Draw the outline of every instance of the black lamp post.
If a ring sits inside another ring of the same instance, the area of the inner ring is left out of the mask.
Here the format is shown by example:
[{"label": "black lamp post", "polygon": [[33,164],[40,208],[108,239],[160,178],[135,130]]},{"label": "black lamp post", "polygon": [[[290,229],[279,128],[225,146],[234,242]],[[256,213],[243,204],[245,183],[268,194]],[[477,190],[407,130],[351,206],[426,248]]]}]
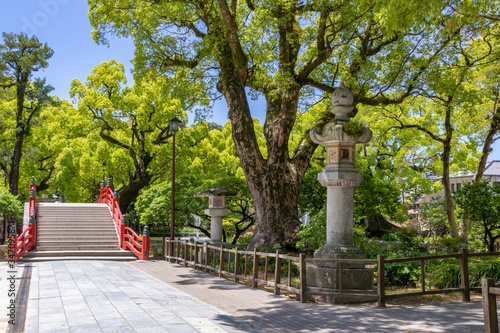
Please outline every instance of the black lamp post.
[{"label": "black lamp post", "polygon": [[3,156],[3,158],[5,170],[4,169],[5,175],[5,187],[7,187],[7,165],[9,157],[9,156],[6,152]]},{"label": "black lamp post", "polygon": [[[175,232],[174,228],[175,224],[174,218],[175,205],[174,201],[175,195],[175,135],[179,128],[180,120],[176,117],[170,120],[170,128],[172,135],[173,139],[172,144],[172,173],[171,196],[171,221],[170,236],[170,240],[174,240],[174,232]],[[171,244],[173,248],[173,243],[171,243]]]}]

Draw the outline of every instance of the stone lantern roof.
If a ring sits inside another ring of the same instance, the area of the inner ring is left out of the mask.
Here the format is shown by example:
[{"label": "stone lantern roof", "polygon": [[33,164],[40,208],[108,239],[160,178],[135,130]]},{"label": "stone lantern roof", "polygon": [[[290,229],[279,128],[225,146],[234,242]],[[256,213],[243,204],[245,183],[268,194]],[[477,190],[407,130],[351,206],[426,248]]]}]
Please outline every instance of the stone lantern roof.
[{"label": "stone lantern roof", "polygon": [[196,197],[214,197],[225,196],[223,197],[232,196],[239,196],[242,194],[235,192],[226,190],[226,189],[219,187],[215,187],[207,190],[202,191],[193,195]]}]

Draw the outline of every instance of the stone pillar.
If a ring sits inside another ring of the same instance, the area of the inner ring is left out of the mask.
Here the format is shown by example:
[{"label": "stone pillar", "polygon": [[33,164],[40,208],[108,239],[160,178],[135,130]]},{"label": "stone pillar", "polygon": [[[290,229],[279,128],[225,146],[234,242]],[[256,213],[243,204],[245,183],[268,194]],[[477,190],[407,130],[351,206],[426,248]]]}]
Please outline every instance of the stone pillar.
[{"label": "stone pillar", "polygon": [[195,197],[209,197],[209,208],[203,211],[205,214],[211,217],[211,243],[222,243],[222,233],[223,229],[222,225],[223,217],[231,213],[229,210],[225,208],[225,198],[228,196],[238,196],[241,194],[237,193],[231,192],[219,187],[215,187],[195,194]]},{"label": "stone pillar", "polygon": [[211,217],[211,224],[210,228],[211,234],[211,242],[215,242],[218,243],[222,242],[222,225],[223,217],[228,215],[231,212],[227,209],[223,208],[211,208],[204,210],[205,214]]},{"label": "stone pillar", "polygon": [[[355,168],[355,144],[370,142],[373,133],[365,126],[354,128],[356,126],[345,126],[350,122],[349,115],[353,109],[352,103],[353,99],[352,93],[342,83],[332,96],[333,112],[335,116],[334,122],[326,124],[321,133],[318,128],[314,128],[310,134],[313,141],[318,144],[326,144],[326,168],[318,174],[318,181],[327,188],[327,201],[326,244],[315,251],[314,258],[346,259],[365,259],[365,255],[361,250],[353,245],[353,189],[362,183],[362,174]],[[340,288],[339,281],[339,272],[337,263],[321,263],[307,268],[307,276],[308,286],[329,290]],[[364,290],[373,288],[373,269],[364,269],[364,264],[342,264],[342,290],[347,291],[349,289]],[[323,300],[335,303],[340,300],[334,298]],[[355,301],[353,298],[346,301]],[[346,132],[346,128],[351,129]]]}]

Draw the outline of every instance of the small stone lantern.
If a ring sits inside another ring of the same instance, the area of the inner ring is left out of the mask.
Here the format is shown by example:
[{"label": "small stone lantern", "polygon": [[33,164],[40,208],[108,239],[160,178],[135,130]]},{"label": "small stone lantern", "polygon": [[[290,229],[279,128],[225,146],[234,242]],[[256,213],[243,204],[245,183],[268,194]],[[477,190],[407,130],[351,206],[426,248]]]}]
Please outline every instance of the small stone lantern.
[{"label": "small stone lantern", "polygon": [[198,193],[193,196],[198,197],[209,197],[209,208],[204,210],[205,214],[211,217],[211,242],[218,243],[222,243],[222,221],[223,217],[228,215],[231,212],[225,208],[225,198],[228,196],[240,196],[240,193],[231,192],[227,190],[220,187],[215,187]]}]

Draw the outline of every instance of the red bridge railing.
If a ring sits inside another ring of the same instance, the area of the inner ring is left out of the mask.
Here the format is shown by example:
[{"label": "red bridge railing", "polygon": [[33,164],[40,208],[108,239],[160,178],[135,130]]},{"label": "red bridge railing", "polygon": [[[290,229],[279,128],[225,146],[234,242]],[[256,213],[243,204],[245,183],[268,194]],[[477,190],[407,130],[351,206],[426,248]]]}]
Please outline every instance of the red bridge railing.
[{"label": "red bridge railing", "polygon": [[120,210],[118,203],[118,190],[113,192],[111,180],[109,177],[106,186],[104,186],[104,180],[102,183],[99,197],[97,201],[99,203],[104,203],[108,205],[112,214],[120,241],[120,249],[129,250],[141,260],[149,260],[149,252],[150,238],[147,225],[144,229],[144,233],[142,237],[138,235],[130,228],[126,224],[126,220]]},{"label": "red bridge railing", "polygon": [[[30,220],[29,221],[29,225],[19,236],[19,232],[12,233],[14,235],[9,237],[9,258],[17,262],[26,252],[34,249],[36,245],[36,215],[37,211],[36,196],[36,186],[35,177],[32,177],[30,186],[29,209]],[[10,249],[14,248],[13,251]]]}]

